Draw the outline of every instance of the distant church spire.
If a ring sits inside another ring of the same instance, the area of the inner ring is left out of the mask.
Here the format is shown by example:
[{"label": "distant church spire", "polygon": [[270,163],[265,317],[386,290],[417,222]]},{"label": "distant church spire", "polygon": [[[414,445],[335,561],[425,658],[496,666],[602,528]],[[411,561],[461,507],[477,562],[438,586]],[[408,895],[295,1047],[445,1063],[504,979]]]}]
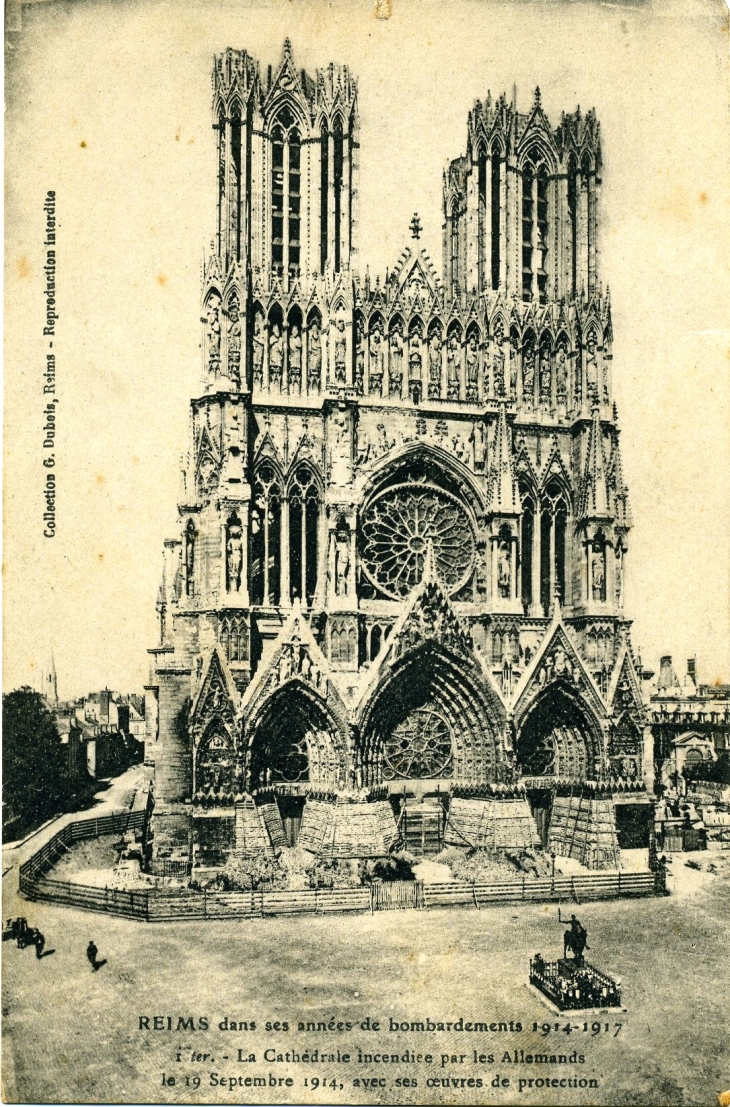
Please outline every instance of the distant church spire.
[{"label": "distant church spire", "polygon": [[58,704],[57,681],[57,677],[53,649],[51,648],[49,657],[44,671],[42,675],[42,686],[41,693],[46,701],[52,705]]}]

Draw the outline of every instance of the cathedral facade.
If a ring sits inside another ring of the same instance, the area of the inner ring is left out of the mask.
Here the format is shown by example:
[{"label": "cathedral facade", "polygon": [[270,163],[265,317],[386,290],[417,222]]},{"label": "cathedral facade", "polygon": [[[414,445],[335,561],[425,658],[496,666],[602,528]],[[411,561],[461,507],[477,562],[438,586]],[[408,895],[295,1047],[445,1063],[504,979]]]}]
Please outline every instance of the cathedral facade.
[{"label": "cathedral facade", "polygon": [[347,67],[331,65],[312,76],[296,69],[288,41],[280,65],[265,72],[245,51],[228,50],[214,61],[213,113],[217,142],[217,229],[203,272],[201,310],[203,392],[191,401],[191,437],[182,475],[178,534],[166,542],[148,694],[146,761],[154,766],[153,867],[220,865],[233,851],[270,850],[297,843],[314,852],[356,857],[384,854],[399,840],[495,846],[538,842],[597,867],[616,863],[623,811],[647,808],[646,723],[624,607],[624,577],[631,520],[612,385],[612,329],[609,297],[600,284],[601,133],[594,112],[563,114],[557,128],[547,120],[537,91],[527,114],[503,98],[477,102],[467,120],[466,152],[449,164],[443,179],[443,254],[440,274],[420,245],[417,215],[407,247],[384,280],[361,272],[358,256],[359,89]]}]

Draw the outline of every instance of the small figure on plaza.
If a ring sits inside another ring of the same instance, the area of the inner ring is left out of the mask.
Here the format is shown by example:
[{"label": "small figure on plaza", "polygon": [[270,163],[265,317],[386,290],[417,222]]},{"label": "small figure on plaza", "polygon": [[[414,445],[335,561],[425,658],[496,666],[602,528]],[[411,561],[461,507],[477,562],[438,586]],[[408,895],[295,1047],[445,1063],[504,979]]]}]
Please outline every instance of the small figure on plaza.
[{"label": "small figure on plaza", "polygon": [[86,954],[92,969],[94,972],[98,971],[101,967],[107,963],[105,959],[99,960],[97,956],[98,954],[98,949],[93,940],[90,940],[87,947]]}]

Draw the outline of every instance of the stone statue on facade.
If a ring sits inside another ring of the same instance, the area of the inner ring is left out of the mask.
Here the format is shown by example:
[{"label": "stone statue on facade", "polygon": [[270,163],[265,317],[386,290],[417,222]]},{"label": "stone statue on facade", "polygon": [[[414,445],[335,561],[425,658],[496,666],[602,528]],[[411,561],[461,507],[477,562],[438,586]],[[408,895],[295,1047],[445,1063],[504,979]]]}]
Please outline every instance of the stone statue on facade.
[{"label": "stone statue on facade", "polygon": [[474,449],[474,466],[476,470],[484,470],[486,461],[486,437],[484,424],[482,420],[477,420],[474,424],[472,436]]},{"label": "stone statue on facade", "polygon": [[274,323],[272,331],[269,340],[269,370],[270,382],[281,387],[283,370],[283,364],[284,346],[282,333],[278,323]]},{"label": "stone statue on facade", "polygon": [[389,392],[390,396],[397,396],[402,394],[403,371],[402,366],[404,345],[399,325],[396,324],[393,328],[390,335],[390,359]]},{"label": "stone statue on facade", "polygon": [[220,369],[220,355],[221,331],[219,315],[220,307],[220,298],[212,297],[208,303],[206,310],[206,322],[207,360],[209,373],[214,377],[218,376]]},{"label": "stone statue on facade", "polygon": [[264,362],[265,340],[263,332],[263,318],[261,312],[257,311],[255,315],[253,341],[253,377],[254,385],[262,386],[263,382],[263,368]]},{"label": "stone statue on facade", "polygon": [[230,526],[226,546],[227,579],[229,591],[240,591],[242,579],[243,559],[243,545],[241,528],[237,526]]},{"label": "stone statue on facade", "polygon": [[528,342],[523,347],[523,398],[524,402],[531,406],[534,401],[535,373],[535,348],[533,342]]},{"label": "stone statue on facade", "polygon": [[460,396],[459,348],[459,340],[454,332],[449,337],[447,343],[447,398],[453,400],[458,400]]},{"label": "stone statue on facade", "polygon": [[338,384],[345,384],[347,379],[347,345],[344,320],[337,320],[334,348],[334,361],[335,379]]},{"label": "stone statue on facade", "polygon": [[240,373],[241,351],[241,325],[239,313],[239,305],[237,299],[232,298],[229,307],[228,344],[228,378],[239,388],[241,381]]},{"label": "stone statue on facade", "polygon": [[510,545],[507,540],[502,540],[499,545],[498,564],[498,585],[499,595],[503,598],[509,598],[510,594],[511,578],[511,556]]},{"label": "stone statue on facade", "polygon": [[592,596],[594,601],[603,601],[605,598],[605,577],[604,554],[602,549],[594,547],[592,553],[591,566]]},{"label": "stone statue on facade", "polygon": [[382,394],[383,372],[383,364],[382,335],[378,324],[370,331],[369,341],[369,393]]},{"label": "stone statue on facade", "polygon": [[302,341],[298,326],[293,324],[290,331],[289,338],[289,370],[288,374],[290,387],[293,385],[298,388],[301,386],[302,364]]},{"label": "stone statue on facade", "polygon": [[504,343],[504,334],[500,324],[495,331],[493,339],[493,352],[492,359],[493,381],[494,392],[496,396],[500,397],[504,396],[505,390],[505,358],[503,345]]},{"label": "stone statue on facade", "polygon": [[335,583],[335,591],[338,596],[346,596],[349,592],[350,550],[350,537],[348,531],[340,527],[336,532],[335,537],[334,569]]},{"label": "stone statue on facade", "polygon": [[357,332],[356,352],[355,361],[355,377],[354,384],[357,395],[364,395],[365,348],[365,340],[363,331],[361,326],[359,326]]},{"label": "stone statue on facade", "polygon": [[599,398],[598,385],[598,369],[597,344],[595,335],[591,332],[587,338],[585,359],[586,369],[586,385],[588,397],[590,401],[597,401]]},{"label": "stone statue on facade", "polygon": [[441,390],[441,373],[442,347],[441,336],[437,333],[433,333],[428,342],[429,356],[429,368],[428,397],[431,399],[439,399]]},{"label": "stone statue on facade", "polygon": [[545,406],[549,406],[551,401],[551,376],[550,353],[549,347],[541,346],[540,350],[539,379],[540,401]]},{"label": "stone statue on facade", "polygon": [[310,323],[307,362],[307,379],[309,391],[318,390],[321,385],[321,366],[322,356],[320,323],[316,318]]},{"label": "stone statue on facade", "polygon": [[467,343],[466,358],[466,399],[472,402],[476,402],[478,398],[479,358],[477,339],[476,334],[472,333],[469,338]]},{"label": "stone statue on facade", "polygon": [[558,404],[565,404],[567,399],[568,377],[567,352],[565,345],[562,342],[557,349],[555,370],[556,380],[556,398]]}]

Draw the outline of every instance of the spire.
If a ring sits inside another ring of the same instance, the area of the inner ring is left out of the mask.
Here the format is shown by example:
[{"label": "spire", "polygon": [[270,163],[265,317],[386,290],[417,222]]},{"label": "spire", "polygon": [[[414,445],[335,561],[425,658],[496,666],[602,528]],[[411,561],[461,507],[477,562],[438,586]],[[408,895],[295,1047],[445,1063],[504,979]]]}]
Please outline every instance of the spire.
[{"label": "spire", "polygon": [[592,413],[592,423],[589,440],[583,489],[582,517],[603,517],[609,515],[608,496],[603,448],[599,406],[595,403]]},{"label": "spire", "polygon": [[490,475],[490,487],[488,501],[488,510],[491,514],[502,515],[520,515],[521,506],[513,460],[511,438],[506,419],[506,401],[500,401],[493,463]]}]

